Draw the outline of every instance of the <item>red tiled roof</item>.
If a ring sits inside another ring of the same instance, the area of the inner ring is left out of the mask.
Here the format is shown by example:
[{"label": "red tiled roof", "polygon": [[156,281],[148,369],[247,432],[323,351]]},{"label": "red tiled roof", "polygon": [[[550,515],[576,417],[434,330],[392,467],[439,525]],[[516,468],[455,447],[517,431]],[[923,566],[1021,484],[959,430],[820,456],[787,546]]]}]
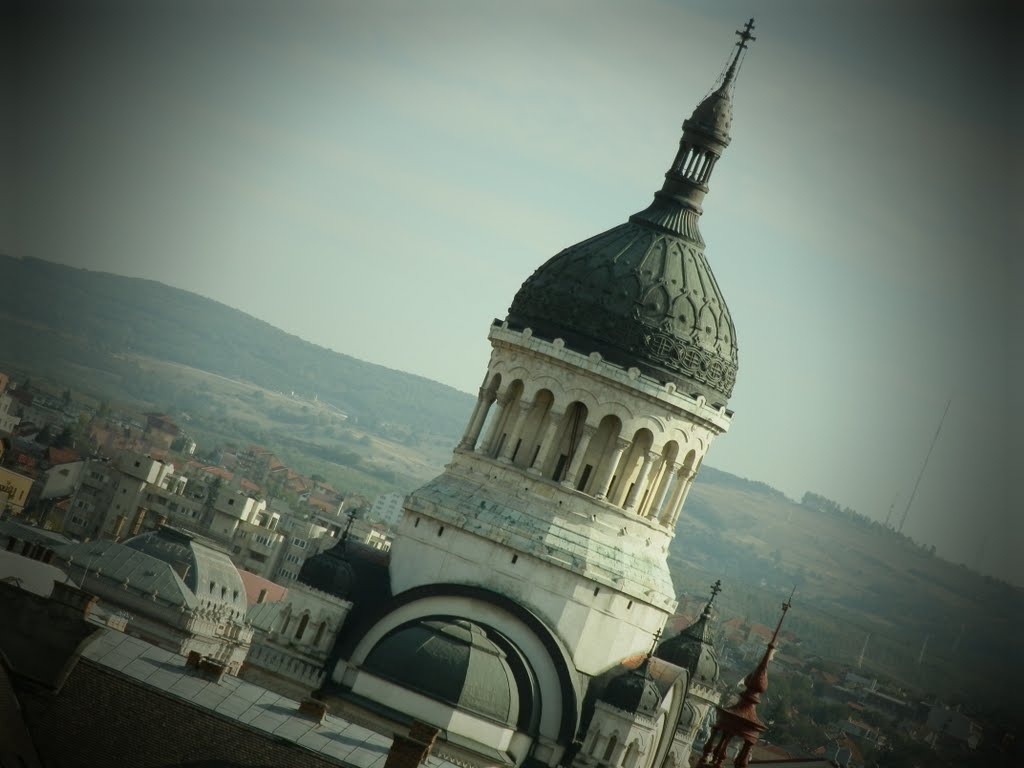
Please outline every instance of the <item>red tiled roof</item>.
[{"label": "red tiled roof", "polygon": [[51,447],[48,450],[48,459],[51,465],[56,465],[74,462],[82,458],[78,452],[71,449]]},{"label": "red tiled roof", "polygon": [[262,589],[267,591],[263,602],[279,602],[286,599],[288,592],[287,588],[258,575],[239,568],[238,572],[245,586],[247,602],[249,606],[256,604]]}]

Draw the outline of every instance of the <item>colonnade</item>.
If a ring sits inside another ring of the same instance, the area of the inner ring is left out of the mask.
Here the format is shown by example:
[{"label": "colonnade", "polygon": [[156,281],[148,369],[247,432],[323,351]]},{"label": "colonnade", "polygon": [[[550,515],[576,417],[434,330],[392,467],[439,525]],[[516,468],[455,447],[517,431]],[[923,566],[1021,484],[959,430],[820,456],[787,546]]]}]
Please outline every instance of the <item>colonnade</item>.
[{"label": "colonnade", "polygon": [[700,184],[705,184],[708,180],[719,156],[700,148],[692,147],[685,144],[680,149],[674,167],[677,173],[688,179]]},{"label": "colonnade", "polygon": [[598,419],[582,402],[575,401],[563,409],[558,408],[550,391],[542,390],[532,399],[523,398],[523,383],[519,379],[500,391],[498,376],[490,386],[482,387],[458,449],[524,469],[529,474],[551,480],[668,527],[674,527],[699,465],[694,449],[679,458],[679,444],[674,440],[654,447],[655,436],[646,428],[637,430],[632,436],[621,434],[622,421],[610,413]]}]

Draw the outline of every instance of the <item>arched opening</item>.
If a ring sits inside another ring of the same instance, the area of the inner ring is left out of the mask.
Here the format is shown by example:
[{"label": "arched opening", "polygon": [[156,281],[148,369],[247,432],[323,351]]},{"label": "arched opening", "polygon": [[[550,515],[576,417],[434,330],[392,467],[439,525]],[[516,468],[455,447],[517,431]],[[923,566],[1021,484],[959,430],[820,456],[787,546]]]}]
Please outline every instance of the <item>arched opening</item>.
[{"label": "arched opening", "polygon": [[649,481],[650,492],[639,513],[646,517],[655,519],[668,496],[674,473],[678,468],[676,462],[679,451],[679,444],[673,440],[665,444],[661,452],[661,461],[654,474]]},{"label": "arched opening", "polygon": [[309,622],[309,614],[303,614],[295,634],[295,640],[301,640],[304,634],[306,629]]},{"label": "arched opening", "polygon": [[614,467],[608,468],[607,464],[611,461],[622,425],[621,418],[610,414],[602,418],[595,434],[591,440],[583,460],[583,467],[578,477],[577,489],[592,495],[597,495],[606,492]]},{"label": "arched opening", "polygon": [[602,760],[607,763],[612,763],[614,753],[618,745],[617,734],[612,734],[609,739],[603,755]]},{"label": "arched opening", "polygon": [[544,475],[556,481],[562,480],[566,473],[581,439],[588,415],[588,409],[582,402],[576,401],[567,408],[561,424],[556,432],[555,443],[555,449],[548,458],[542,471]]},{"label": "arched opening", "polygon": [[538,391],[526,416],[522,427],[518,432],[519,436],[510,460],[517,466],[525,469],[532,466],[537,459],[541,450],[542,427],[554,401],[553,395],[547,388]]},{"label": "arched opening", "polygon": [[319,622],[313,641],[314,646],[320,646],[326,629],[326,620]]},{"label": "arched opening", "polygon": [[639,757],[639,748],[637,743],[634,739],[629,745],[624,756],[622,763],[623,768],[636,768]]},{"label": "arched opening", "polygon": [[522,396],[524,385],[522,381],[517,379],[511,383],[503,396],[499,395],[498,402],[501,406],[500,411],[496,415],[493,432],[488,433],[488,443],[485,449],[486,455],[493,458],[500,454],[510,433],[521,414],[518,404]]},{"label": "arched opening", "polygon": [[653,434],[649,429],[641,428],[634,433],[631,445],[620,461],[616,479],[609,494],[609,501],[618,506],[625,506],[626,500],[638,477],[646,455],[653,445]]}]

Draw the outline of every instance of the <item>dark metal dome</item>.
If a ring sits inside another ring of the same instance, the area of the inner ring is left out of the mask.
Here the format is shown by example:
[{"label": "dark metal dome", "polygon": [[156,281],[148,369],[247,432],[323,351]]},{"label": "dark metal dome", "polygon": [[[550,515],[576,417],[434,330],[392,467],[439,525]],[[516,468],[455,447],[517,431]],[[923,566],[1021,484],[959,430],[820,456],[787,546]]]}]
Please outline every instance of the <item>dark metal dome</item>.
[{"label": "dark metal dome", "polygon": [[733,390],[738,362],[738,348],[732,318],[705,257],[696,222],[696,214],[671,200],[660,198],[627,223],[562,251],[541,267],[524,283],[512,302],[506,322],[516,330],[531,328],[533,335],[547,339],[562,338],[568,348],[584,354],[599,352],[606,360],[624,367],[633,367],[663,382],[673,382],[683,393],[704,395],[710,403],[725,405]]},{"label": "dark metal dome", "polygon": [[720,674],[720,664],[717,653],[712,644],[709,624],[710,612],[706,610],[697,621],[678,634],[660,644],[655,652],[655,656],[688,671],[692,679],[708,687],[713,687],[718,681]]},{"label": "dark metal dome", "polygon": [[611,680],[599,698],[602,701],[626,712],[652,717],[657,710],[662,697],[657,685],[648,668],[648,660],[645,658],[642,664],[637,668],[624,672]]},{"label": "dark metal dome", "polygon": [[355,574],[352,566],[347,560],[345,542],[340,542],[332,548],[307,559],[301,566],[297,580],[301,583],[327,593],[346,600],[352,592],[355,582]]},{"label": "dark metal dome", "polygon": [[364,670],[403,687],[460,709],[515,727],[519,716],[519,693],[515,678],[504,653],[477,624],[459,619],[451,620],[431,619],[413,622],[388,634],[371,650],[362,666]]}]

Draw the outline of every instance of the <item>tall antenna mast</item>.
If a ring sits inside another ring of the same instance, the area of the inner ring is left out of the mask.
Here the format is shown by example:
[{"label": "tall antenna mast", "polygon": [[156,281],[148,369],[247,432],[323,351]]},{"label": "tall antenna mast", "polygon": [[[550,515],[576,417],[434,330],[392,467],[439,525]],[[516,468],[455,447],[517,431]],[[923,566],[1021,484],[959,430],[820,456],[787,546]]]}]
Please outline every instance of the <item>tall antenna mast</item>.
[{"label": "tall antenna mast", "polygon": [[897,532],[902,533],[907,516],[929,461],[931,455],[940,433],[945,418],[948,412],[951,402],[951,398],[947,403],[945,410],[940,420],[939,425],[929,447],[924,463],[918,476],[914,487],[902,516]]},{"label": "tall antenna mast", "polygon": [[858,658],[857,664],[858,670],[862,667],[866,651],[870,637],[870,633],[868,633],[863,644]]}]

